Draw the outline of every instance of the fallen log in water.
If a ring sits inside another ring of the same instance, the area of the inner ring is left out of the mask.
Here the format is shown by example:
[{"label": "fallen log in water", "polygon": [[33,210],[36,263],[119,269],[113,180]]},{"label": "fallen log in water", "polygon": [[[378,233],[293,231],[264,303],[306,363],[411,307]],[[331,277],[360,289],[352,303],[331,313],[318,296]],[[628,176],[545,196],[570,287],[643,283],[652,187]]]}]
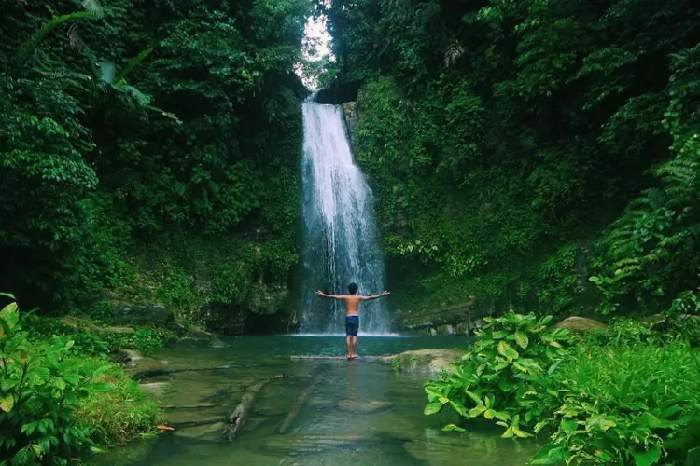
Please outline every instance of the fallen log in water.
[{"label": "fallen log in water", "polygon": [[282,434],[286,432],[290,425],[298,415],[306,399],[320,381],[327,368],[326,366],[321,366],[316,370],[311,383],[303,390],[290,410],[286,418],[277,430],[278,433]]},{"label": "fallen log in water", "polygon": [[284,377],[283,375],[279,375],[262,380],[248,389],[244,394],[239,404],[234,409],[229,418],[228,438],[231,442],[238,431],[242,428],[245,423],[246,419],[252,408],[258,395],[262,388],[276,378]]},{"label": "fallen log in water", "polygon": [[302,362],[325,361],[346,361],[350,362],[354,361],[367,362],[378,362],[389,363],[397,356],[389,354],[390,355],[374,356],[360,356],[352,361],[343,356],[331,356],[309,355],[290,356],[290,360],[293,362]]}]

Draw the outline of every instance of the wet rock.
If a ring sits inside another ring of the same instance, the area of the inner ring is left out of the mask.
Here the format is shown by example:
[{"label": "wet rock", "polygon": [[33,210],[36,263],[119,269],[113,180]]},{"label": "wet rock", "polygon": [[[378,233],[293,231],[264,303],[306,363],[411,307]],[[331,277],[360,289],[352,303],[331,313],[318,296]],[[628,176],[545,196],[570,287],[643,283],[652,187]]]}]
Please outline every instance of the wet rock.
[{"label": "wet rock", "polygon": [[177,436],[198,439],[204,439],[214,441],[221,440],[224,432],[228,426],[227,423],[223,421],[204,425],[184,428],[176,428],[174,434]]},{"label": "wet rock", "polygon": [[563,321],[556,324],[553,328],[561,328],[568,329],[572,331],[583,332],[587,332],[595,330],[599,330],[607,328],[606,324],[599,322],[595,320],[581,317],[574,316],[568,318]]},{"label": "wet rock", "polygon": [[140,383],[139,388],[147,391],[157,396],[161,395],[172,386],[169,382],[148,382],[146,383]]},{"label": "wet rock", "polygon": [[356,130],[359,123],[359,119],[357,102],[347,102],[342,105],[343,109],[343,114],[346,127],[351,141],[354,142],[355,140]]},{"label": "wet rock", "polygon": [[440,335],[447,335],[451,336],[455,335],[455,325],[449,324],[442,324],[444,325],[439,325],[437,328],[437,334]]},{"label": "wet rock", "polygon": [[337,407],[342,411],[358,414],[373,414],[383,412],[394,407],[394,403],[373,400],[368,402],[362,402],[350,400],[345,400],[337,403]]},{"label": "wet rock", "polygon": [[140,351],[132,349],[124,349],[122,351],[124,356],[123,361],[128,372],[134,380],[139,380],[143,378],[144,374],[155,372],[153,371],[167,370],[168,366],[166,362],[145,356]]},{"label": "wet rock", "polygon": [[134,349],[126,349],[122,350],[125,355],[125,359],[129,362],[137,363],[139,361],[148,359],[141,351]]},{"label": "wet rock", "polygon": [[460,361],[465,352],[456,350],[444,349],[423,349],[419,350],[409,350],[396,355],[392,363],[396,367],[399,372],[421,374],[427,374],[440,372],[442,370],[450,371],[453,364]]},{"label": "wet rock", "polygon": [[357,101],[357,99],[360,82],[355,80],[335,79],[328,88],[319,89],[316,94],[314,101],[321,104],[340,104]]},{"label": "wet rock", "polygon": [[197,331],[191,331],[185,336],[178,338],[173,346],[183,348],[223,348],[228,346],[216,336],[207,332]]},{"label": "wet rock", "polygon": [[432,336],[443,335],[467,335],[472,332],[479,318],[483,317],[485,310],[477,307],[476,298],[472,297],[467,301],[462,303],[448,305],[446,302],[442,306],[431,309],[420,309],[396,310],[394,317],[400,330],[405,333],[428,335]]}]

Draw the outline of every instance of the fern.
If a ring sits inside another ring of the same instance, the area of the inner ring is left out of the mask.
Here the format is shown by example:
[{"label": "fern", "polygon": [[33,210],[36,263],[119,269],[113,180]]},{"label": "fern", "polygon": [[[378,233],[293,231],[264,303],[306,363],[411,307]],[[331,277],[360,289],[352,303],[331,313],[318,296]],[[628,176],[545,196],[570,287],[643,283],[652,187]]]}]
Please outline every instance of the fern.
[{"label": "fern", "polygon": [[53,31],[56,27],[65,22],[70,21],[95,20],[99,18],[89,12],[75,12],[70,14],[55,17],[47,23],[26,42],[20,47],[20,61],[26,59],[37,46],[43,38]]},{"label": "fern", "polygon": [[130,72],[144,60],[148,57],[154,48],[150,47],[140,52],[136,57],[129,61],[127,65],[116,77],[114,82],[118,82],[126,78]]},{"label": "fern", "polygon": [[82,0],[81,4],[85,10],[93,15],[97,18],[104,18],[104,9],[97,0]]}]

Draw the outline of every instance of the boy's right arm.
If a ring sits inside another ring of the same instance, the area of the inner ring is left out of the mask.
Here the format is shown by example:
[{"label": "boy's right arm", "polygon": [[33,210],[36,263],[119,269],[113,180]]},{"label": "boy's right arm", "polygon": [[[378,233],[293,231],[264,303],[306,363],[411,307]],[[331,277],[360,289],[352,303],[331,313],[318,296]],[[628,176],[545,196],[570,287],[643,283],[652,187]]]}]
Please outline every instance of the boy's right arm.
[{"label": "boy's right arm", "polygon": [[340,295],[334,295],[326,294],[320,291],[320,290],[315,293],[317,295],[316,296],[334,299],[344,299],[345,297],[346,296]]}]

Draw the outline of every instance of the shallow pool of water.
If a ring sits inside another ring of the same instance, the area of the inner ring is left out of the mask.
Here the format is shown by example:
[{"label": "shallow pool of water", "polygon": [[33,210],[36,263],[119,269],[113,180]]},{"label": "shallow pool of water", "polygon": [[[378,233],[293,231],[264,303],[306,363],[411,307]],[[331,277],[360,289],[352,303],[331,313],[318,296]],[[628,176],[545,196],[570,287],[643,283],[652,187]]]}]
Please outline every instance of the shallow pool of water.
[{"label": "shallow pool of water", "polygon": [[[466,433],[447,433],[440,430],[444,423],[456,421],[453,414],[423,416],[426,397],[423,388],[425,376],[397,374],[389,364],[343,360],[292,362],[289,356],[310,355],[343,356],[343,337],[280,337],[242,337],[228,339],[229,348],[200,350],[164,350],[155,356],[175,368],[199,368],[228,364],[228,369],[176,373],[146,380],[154,396],[164,405],[168,422],[176,427],[174,431],[112,451],[98,460],[100,465],[194,465],[441,465],[464,464],[478,466],[526,464],[537,448],[536,443],[501,439],[498,431],[487,427],[472,428]],[[423,348],[465,348],[469,343],[464,337],[360,337],[358,355],[379,355]],[[230,443],[226,437],[227,418],[246,392],[262,381],[267,381],[260,391],[245,425]]]}]

